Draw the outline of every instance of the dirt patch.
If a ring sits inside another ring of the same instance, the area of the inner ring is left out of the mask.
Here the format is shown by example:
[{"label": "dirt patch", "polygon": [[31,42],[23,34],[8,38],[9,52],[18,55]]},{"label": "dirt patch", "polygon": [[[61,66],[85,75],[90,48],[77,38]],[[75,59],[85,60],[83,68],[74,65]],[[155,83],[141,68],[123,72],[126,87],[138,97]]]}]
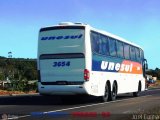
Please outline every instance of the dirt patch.
[{"label": "dirt patch", "polygon": [[35,91],[24,92],[20,91],[10,91],[4,90],[0,90],[0,95],[7,95],[20,94],[33,94],[37,92]]},{"label": "dirt patch", "polygon": [[154,83],[148,85],[150,86],[147,87],[152,88],[160,88],[160,80],[158,80]]}]

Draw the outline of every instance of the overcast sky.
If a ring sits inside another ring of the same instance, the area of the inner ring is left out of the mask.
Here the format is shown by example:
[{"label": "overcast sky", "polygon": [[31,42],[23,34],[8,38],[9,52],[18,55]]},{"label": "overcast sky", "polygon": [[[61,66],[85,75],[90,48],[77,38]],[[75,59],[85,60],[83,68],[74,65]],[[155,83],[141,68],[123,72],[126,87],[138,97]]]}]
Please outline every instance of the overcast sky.
[{"label": "overcast sky", "polygon": [[160,0],[0,0],[0,42],[1,40],[0,49],[0,56],[8,57],[8,52],[12,51],[13,57],[28,58],[37,58],[37,50],[38,32],[41,27],[54,25],[60,22],[68,21],[75,22],[81,22],[89,24],[94,27],[100,29],[107,31],[140,45],[144,49],[145,55],[148,61],[149,68],[155,69],[156,67],[160,67]]}]

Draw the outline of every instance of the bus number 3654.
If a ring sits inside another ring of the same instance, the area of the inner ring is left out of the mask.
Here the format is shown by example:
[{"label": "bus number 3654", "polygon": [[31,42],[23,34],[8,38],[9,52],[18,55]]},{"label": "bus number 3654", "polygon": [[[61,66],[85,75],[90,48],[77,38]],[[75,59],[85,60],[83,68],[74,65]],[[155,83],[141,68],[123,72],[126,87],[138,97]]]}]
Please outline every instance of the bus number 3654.
[{"label": "bus number 3654", "polygon": [[70,61],[62,61],[58,62],[53,62],[53,67],[61,67],[70,66]]}]

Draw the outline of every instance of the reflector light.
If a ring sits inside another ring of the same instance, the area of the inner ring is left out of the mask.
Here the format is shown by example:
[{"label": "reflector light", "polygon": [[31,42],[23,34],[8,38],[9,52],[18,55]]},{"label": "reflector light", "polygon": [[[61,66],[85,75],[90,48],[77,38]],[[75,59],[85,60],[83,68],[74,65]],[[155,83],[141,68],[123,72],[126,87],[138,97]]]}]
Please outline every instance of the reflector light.
[{"label": "reflector light", "polygon": [[84,78],[87,82],[88,81],[90,76],[89,71],[90,70],[84,69]]}]

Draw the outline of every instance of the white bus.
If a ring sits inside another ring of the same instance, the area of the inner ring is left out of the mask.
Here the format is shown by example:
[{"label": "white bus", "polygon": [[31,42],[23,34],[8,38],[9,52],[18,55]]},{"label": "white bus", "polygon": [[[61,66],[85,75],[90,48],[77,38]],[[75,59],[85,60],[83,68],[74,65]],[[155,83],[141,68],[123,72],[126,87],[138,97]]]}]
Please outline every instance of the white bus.
[{"label": "white bus", "polygon": [[138,96],[140,91],[145,91],[145,70],[147,67],[147,63],[144,58],[144,54],[142,48],[137,45],[130,42],[124,39],[110,33],[104,31],[98,30],[88,25],[79,23],[61,23],[58,25],[47,27],[41,28],[39,33],[38,46],[38,70],[39,76],[38,89],[40,94],[45,95],[67,95],[86,94],[94,96],[100,96],[102,101],[115,100],[117,95],[117,94],[128,93],[133,93],[134,96]]}]

